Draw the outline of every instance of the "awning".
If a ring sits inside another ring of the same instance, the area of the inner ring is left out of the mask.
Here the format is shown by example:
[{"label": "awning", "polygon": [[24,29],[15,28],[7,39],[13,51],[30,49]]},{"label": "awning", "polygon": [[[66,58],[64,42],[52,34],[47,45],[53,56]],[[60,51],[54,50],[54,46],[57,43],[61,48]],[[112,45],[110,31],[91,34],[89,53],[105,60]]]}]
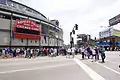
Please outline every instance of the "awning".
[{"label": "awning", "polygon": [[101,42],[103,43],[98,43],[93,46],[110,46],[110,42]]},{"label": "awning", "polygon": [[116,42],[116,45],[119,46],[120,46],[120,42]]}]

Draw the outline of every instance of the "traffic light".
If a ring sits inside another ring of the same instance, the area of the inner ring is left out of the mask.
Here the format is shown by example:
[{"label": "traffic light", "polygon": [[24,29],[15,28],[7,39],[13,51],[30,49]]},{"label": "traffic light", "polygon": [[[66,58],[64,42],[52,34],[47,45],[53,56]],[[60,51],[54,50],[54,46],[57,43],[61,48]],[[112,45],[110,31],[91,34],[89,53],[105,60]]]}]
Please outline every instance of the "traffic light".
[{"label": "traffic light", "polygon": [[79,25],[75,24],[75,30],[78,30],[78,26]]}]

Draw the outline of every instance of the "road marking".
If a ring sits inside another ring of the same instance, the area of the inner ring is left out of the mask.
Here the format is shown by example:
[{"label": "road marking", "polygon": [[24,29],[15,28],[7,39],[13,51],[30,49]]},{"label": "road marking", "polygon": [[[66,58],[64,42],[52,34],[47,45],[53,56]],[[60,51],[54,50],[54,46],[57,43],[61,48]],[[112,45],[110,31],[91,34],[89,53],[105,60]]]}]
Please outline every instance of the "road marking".
[{"label": "road marking", "polygon": [[109,70],[110,70],[120,75],[120,72],[117,71],[104,65],[97,62],[96,63],[98,64]]},{"label": "road marking", "polygon": [[21,69],[15,70],[11,70],[0,72],[0,74],[12,73],[16,72],[29,71],[35,70],[46,69],[58,67],[68,66],[77,64],[75,63],[70,63],[68,64],[64,64],[56,65],[52,66],[54,65],[50,66],[46,66],[33,68]]},{"label": "road marking", "polygon": [[74,60],[86,73],[94,80],[105,80],[105,79],[93,70],[89,67],[76,58],[74,58]]},{"label": "road marking", "polygon": [[119,63],[118,62],[114,62],[109,60],[105,60],[111,63],[113,63],[119,65]]},{"label": "road marking", "polygon": [[30,64],[43,63],[51,62],[64,61],[68,61],[73,59],[60,59],[58,60],[50,60],[39,62],[41,61],[36,61],[26,62],[20,63],[22,62],[16,63],[8,63],[0,64],[0,66],[7,66],[20,65],[25,65]]}]

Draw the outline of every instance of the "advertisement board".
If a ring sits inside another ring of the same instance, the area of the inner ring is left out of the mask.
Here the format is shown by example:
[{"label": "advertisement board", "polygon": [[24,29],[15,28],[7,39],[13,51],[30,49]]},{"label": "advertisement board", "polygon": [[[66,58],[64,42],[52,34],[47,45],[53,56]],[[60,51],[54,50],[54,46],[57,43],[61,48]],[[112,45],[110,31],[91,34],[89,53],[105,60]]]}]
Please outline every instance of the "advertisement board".
[{"label": "advertisement board", "polygon": [[38,24],[31,20],[24,19],[22,20],[16,20],[14,26],[14,37],[17,38],[27,38],[36,39],[40,39],[41,38],[41,34],[40,27]]},{"label": "advertisement board", "polygon": [[118,36],[119,38],[120,34],[120,30],[115,30],[114,28],[113,34],[114,36]]},{"label": "advertisement board", "polygon": [[99,38],[101,38],[108,37],[113,35],[112,32],[113,34],[113,30],[114,29],[111,28],[107,29],[103,31],[99,32]]},{"label": "advertisement board", "polygon": [[114,17],[109,20],[109,25],[112,26],[117,24],[120,23],[120,14]]}]

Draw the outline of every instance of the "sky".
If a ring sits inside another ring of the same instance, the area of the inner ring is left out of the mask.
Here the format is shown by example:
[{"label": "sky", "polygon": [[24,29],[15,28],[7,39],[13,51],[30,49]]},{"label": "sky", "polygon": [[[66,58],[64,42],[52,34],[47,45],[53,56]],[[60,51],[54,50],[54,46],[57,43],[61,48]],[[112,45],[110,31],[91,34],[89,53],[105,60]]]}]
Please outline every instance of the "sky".
[{"label": "sky", "polygon": [[[120,5],[120,0],[13,0],[19,2],[28,6],[38,11],[43,14],[48,18],[51,20],[55,19],[59,20],[62,30],[63,28],[64,33],[63,38],[64,38],[64,42],[65,44],[69,44],[70,39],[69,35],[73,28],[75,24],[78,24],[79,28],[78,26],[79,29],[73,37],[74,37],[76,41],[76,37],[77,33],[78,34],[90,34],[92,38],[96,37],[99,38],[99,32],[105,29],[109,24],[109,19],[110,19],[115,16],[119,14],[120,14],[120,9],[119,11]],[[119,24],[114,26],[115,28],[120,29]],[[104,26],[105,27],[100,27],[100,26]],[[75,40],[75,44],[76,42]]]}]

